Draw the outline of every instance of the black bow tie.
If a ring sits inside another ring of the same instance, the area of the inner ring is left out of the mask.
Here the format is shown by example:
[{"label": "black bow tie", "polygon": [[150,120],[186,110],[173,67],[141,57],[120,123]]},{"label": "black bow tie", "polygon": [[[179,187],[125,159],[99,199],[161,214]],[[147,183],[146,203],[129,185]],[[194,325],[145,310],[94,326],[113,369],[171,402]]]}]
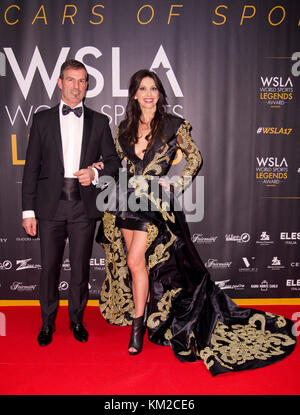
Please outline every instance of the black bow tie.
[{"label": "black bow tie", "polygon": [[64,104],[62,108],[62,114],[65,115],[69,114],[70,112],[74,112],[74,113],[77,117],[81,117],[83,109],[81,108],[83,107],[77,107],[72,109],[72,108]]}]

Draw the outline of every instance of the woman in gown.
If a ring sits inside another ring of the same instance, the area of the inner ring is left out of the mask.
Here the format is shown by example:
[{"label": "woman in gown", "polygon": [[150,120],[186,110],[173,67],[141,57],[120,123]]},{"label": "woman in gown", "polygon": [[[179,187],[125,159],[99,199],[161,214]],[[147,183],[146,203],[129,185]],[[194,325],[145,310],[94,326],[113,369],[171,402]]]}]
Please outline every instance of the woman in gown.
[{"label": "woman in gown", "polygon": [[[293,321],[280,316],[248,308],[239,308],[220,288],[215,285],[191,241],[188,225],[183,212],[178,207],[178,197],[197,175],[202,163],[202,158],[190,134],[191,126],[188,121],[165,112],[166,95],[160,80],[155,73],[147,70],[140,70],[133,75],[130,82],[128,103],[126,109],[126,118],[118,127],[116,135],[116,151],[125,166],[114,191],[108,193],[116,195],[117,203],[105,213],[96,239],[103,246],[106,256],[106,275],[100,295],[100,309],[103,316],[109,323],[119,325],[132,325],[129,346],[129,354],[137,354],[142,350],[143,336],[147,328],[149,341],[162,345],[170,345],[178,359],[185,362],[203,360],[212,375],[261,367],[279,361],[292,352],[296,344],[296,339],[292,332]],[[170,163],[178,148],[186,159],[186,164],[178,180],[170,185],[164,178],[170,169]]]}]

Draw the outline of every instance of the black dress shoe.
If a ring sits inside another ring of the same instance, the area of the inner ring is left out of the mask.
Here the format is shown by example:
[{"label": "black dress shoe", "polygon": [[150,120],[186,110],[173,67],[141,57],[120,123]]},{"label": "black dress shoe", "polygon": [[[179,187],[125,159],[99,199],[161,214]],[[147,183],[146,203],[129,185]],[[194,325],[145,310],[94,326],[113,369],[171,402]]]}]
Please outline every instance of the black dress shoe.
[{"label": "black dress shoe", "polygon": [[87,342],[88,338],[88,333],[86,329],[84,327],[82,323],[72,323],[71,321],[70,328],[72,331],[75,339],[79,341],[80,342]]},{"label": "black dress shoe", "polygon": [[43,325],[41,330],[37,338],[38,342],[40,346],[45,346],[51,343],[52,339],[52,335],[54,331],[55,331],[51,325]]}]

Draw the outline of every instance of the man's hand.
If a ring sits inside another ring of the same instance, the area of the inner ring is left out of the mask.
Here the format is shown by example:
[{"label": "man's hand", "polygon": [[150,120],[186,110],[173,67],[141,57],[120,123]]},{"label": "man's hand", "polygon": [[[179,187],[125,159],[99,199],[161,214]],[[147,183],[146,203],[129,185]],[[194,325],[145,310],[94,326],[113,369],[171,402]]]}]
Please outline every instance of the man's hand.
[{"label": "man's hand", "polygon": [[92,168],[88,168],[86,169],[82,169],[74,173],[74,177],[75,176],[78,178],[79,182],[82,186],[89,186],[92,182],[95,176],[95,174]]},{"label": "man's hand", "polygon": [[22,224],[23,227],[28,235],[32,236],[36,236],[37,230],[37,222],[36,218],[32,217],[33,218],[27,218],[23,219]]}]

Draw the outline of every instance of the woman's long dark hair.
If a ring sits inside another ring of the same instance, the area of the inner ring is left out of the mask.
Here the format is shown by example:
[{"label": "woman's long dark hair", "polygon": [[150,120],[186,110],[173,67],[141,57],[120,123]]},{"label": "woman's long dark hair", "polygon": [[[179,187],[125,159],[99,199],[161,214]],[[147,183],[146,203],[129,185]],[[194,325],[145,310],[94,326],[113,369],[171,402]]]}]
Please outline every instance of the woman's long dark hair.
[{"label": "woman's long dark hair", "polygon": [[149,134],[145,137],[149,142],[147,148],[148,150],[153,146],[155,138],[159,137],[164,144],[163,125],[163,120],[166,114],[165,106],[167,106],[166,93],[162,84],[158,76],[153,72],[146,69],[143,69],[138,71],[131,77],[129,87],[129,96],[126,108],[126,117],[124,121],[124,129],[122,133],[126,139],[128,144],[135,144],[138,140],[138,127],[141,115],[141,111],[139,103],[134,98],[143,78],[148,77],[154,81],[159,93],[159,97],[155,114],[150,124],[151,130]]}]

